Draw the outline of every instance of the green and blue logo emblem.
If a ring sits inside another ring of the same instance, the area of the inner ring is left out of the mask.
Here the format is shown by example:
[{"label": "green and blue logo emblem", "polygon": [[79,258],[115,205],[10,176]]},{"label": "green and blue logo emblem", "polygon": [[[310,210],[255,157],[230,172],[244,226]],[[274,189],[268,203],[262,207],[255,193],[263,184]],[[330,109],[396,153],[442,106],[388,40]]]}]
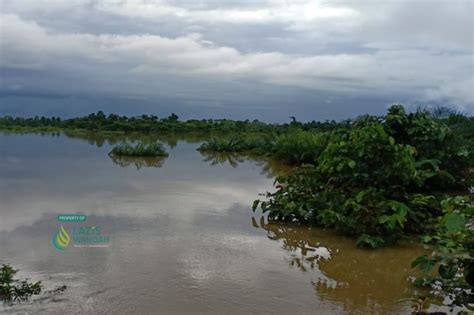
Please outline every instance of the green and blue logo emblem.
[{"label": "green and blue logo emblem", "polygon": [[52,241],[55,248],[62,251],[63,250],[67,248],[70,244],[71,240],[71,238],[67,230],[61,225],[57,231],[53,236],[53,237]]},{"label": "green and blue logo emblem", "polygon": [[101,222],[101,219],[95,216],[90,218],[83,214],[61,214],[56,217],[57,221],[52,226],[51,234],[52,236],[51,242],[55,249],[63,253],[67,249],[68,252],[75,252],[84,248],[108,248],[111,244],[111,234],[113,230],[110,223],[105,222]]}]

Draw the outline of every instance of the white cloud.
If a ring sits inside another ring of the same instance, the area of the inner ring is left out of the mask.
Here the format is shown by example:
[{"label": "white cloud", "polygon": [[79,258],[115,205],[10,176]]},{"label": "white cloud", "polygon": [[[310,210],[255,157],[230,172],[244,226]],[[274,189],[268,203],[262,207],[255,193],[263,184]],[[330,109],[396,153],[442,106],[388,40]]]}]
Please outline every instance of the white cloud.
[{"label": "white cloud", "polygon": [[450,81],[446,82],[442,85],[437,88],[432,89],[428,89],[425,93],[425,99],[437,102],[445,100],[458,104],[461,110],[467,110],[472,111],[474,108],[473,103],[474,105],[474,78],[471,77],[470,79],[456,81],[452,82]]},{"label": "white cloud", "polygon": [[[434,48],[442,50],[459,50],[470,51],[474,50],[474,2],[468,0],[436,1],[436,5],[424,0],[372,1],[349,0],[341,1],[307,0],[273,0],[229,2],[211,1],[118,0],[26,0],[22,1],[12,0],[3,0],[1,10],[5,13],[17,14],[26,18],[41,19],[49,23],[52,18],[62,20],[67,24],[68,18],[83,12],[84,24],[87,24],[87,13],[102,14],[106,25],[112,14],[124,18],[144,19],[147,21],[136,20],[140,23],[149,23],[154,26],[164,22],[179,26],[209,29],[225,26],[275,26],[275,33],[282,29],[310,34],[319,39],[330,43],[343,42],[353,45],[358,42],[366,47],[406,49],[415,47]],[[79,19],[73,23],[82,23]]]},{"label": "white cloud", "polygon": [[472,75],[474,68],[471,54],[446,55],[435,52],[416,50],[383,50],[373,53],[356,54],[312,55],[285,54],[278,52],[261,52],[243,53],[234,48],[217,45],[204,39],[198,34],[190,34],[186,36],[171,38],[148,34],[134,35],[86,34],[82,33],[70,34],[45,29],[33,21],[26,21],[15,15],[6,14],[2,16],[2,56],[1,63],[3,67],[23,67],[31,63],[34,67],[53,68],[59,62],[74,64],[94,64],[98,71],[106,71],[104,67],[110,65],[122,68],[124,75],[136,75],[143,79],[164,74],[200,78],[205,77],[210,80],[231,79],[241,79],[254,80],[266,83],[318,90],[357,93],[365,93],[369,91],[375,94],[402,91],[409,92],[430,100],[439,99],[450,100],[464,106],[473,106]]},{"label": "white cloud", "polygon": [[354,9],[342,6],[331,6],[323,5],[315,1],[268,1],[249,8],[244,7],[238,8],[224,8],[220,7],[203,9],[174,5],[164,1],[157,1],[138,0],[134,1],[101,1],[96,7],[103,12],[119,14],[125,16],[151,18],[159,18],[167,16],[172,16],[189,20],[194,22],[198,21],[210,23],[234,23],[238,24],[285,23],[293,25],[301,25],[301,23],[309,23],[330,18],[344,18],[350,16],[357,15],[358,12]]},{"label": "white cloud", "polygon": [[283,25],[286,30],[311,33],[328,42],[348,41],[358,41],[372,47],[381,48],[388,47],[402,49],[417,47],[434,47],[445,50],[467,49],[473,51],[473,19],[474,5],[472,1],[438,1],[433,5],[426,1],[411,1],[407,0],[393,1],[358,1],[351,0],[330,2],[319,0],[295,0],[291,1],[275,0],[256,2],[252,6],[226,7],[219,2],[210,2],[202,9],[203,2],[195,1],[191,7],[188,2],[176,2],[140,0],[102,0],[94,8],[105,13],[120,15],[126,17],[151,19],[151,21],[166,18],[175,18],[184,23],[210,25],[240,24],[245,25]]},{"label": "white cloud", "polygon": [[[353,94],[399,94],[429,101],[445,101],[455,103],[466,109],[474,109],[474,48],[473,1],[440,1],[433,5],[425,1],[346,1],[269,0],[226,3],[222,2],[142,0],[63,0],[21,1],[4,0],[2,4],[1,39],[1,66],[18,69],[44,69],[68,72],[74,77],[77,68],[84,67],[91,77],[98,75],[117,81],[127,77],[154,82],[165,75],[210,81],[214,80],[234,82],[241,80],[308,89]],[[301,45],[304,49],[299,50],[288,47],[288,43]],[[267,42],[275,44],[268,49],[259,43]]]}]

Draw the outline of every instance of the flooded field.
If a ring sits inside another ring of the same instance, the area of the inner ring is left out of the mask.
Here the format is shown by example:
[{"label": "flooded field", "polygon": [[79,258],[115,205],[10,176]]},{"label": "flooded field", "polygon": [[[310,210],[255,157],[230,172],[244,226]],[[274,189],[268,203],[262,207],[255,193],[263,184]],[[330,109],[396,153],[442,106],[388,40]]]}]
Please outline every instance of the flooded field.
[{"label": "flooded field", "polygon": [[[40,298],[12,307],[0,306],[0,313],[62,314],[67,313],[124,314],[132,313],[149,314],[405,314],[410,313],[410,304],[396,301],[409,296],[412,288],[406,278],[413,274],[408,263],[424,250],[416,245],[401,245],[374,251],[356,249],[354,241],[328,231],[287,224],[268,223],[261,213],[252,213],[251,206],[259,194],[272,189],[273,176],[286,168],[274,162],[226,155],[201,155],[196,149],[200,141],[168,139],[165,143],[170,156],[163,159],[114,159],[108,156],[111,146],[109,142],[96,139],[74,139],[61,135],[53,136],[0,134],[0,263],[10,263],[21,270],[20,276],[43,281],[47,290],[65,284],[68,288],[63,294],[50,298]],[[109,230],[110,246],[59,251],[51,243],[58,214],[81,213]]]}]

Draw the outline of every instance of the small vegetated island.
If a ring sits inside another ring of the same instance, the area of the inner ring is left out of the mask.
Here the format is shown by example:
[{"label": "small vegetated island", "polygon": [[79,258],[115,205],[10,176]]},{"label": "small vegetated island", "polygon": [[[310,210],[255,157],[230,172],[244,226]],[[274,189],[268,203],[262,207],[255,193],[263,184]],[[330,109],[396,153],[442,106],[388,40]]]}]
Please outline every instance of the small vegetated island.
[{"label": "small vegetated island", "polygon": [[126,143],[119,144],[118,146],[115,146],[109,154],[110,155],[122,156],[131,157],[167,157],[168,155],[164,148],[162,144],[158,143],[150,143],[148,144],[141,142],[139,144],[133,145]]},{"label": "small vegetated island", "polygon": [[138,170],[144,167],[162,167],[168,155],[162,144],[157,142],[149,143],[140,142],[135,145],[133,145],[124,142],[116,146],[109,152],[109,156],[114,163],[122,167],[127,167],[133,164]]},{"label": "small vegetated island", "polygon": [[[237,153],[272,157],[294,166],[293,172],[277,176],[274,191],[268,192],[263,200],[256,200],[253,205],[254,210],[260,207],[270,220],[280,220],[335,229],[356,239],[356,246],[372,248],[390,245],[401,239],[419,239],[433,247],[433,254],[415,258],[411,265],[426,273],[415,284],[432,289],[431,294],[416,300],[419,312],[432,301],[448,297],[449,304],[472,308],[474,301],[474,206],[469,192],[474,185],[474,118],[445,108],[439,108],[408,113],[402,105],[393,105],[384,116],[363,116],[352,120],[301,123],[294,118],[287,124],[267,124],[259,121],[205,120],[180,121],[175,114],[161,119],[155,116],[126,117],[100,112],[83,117],[65,120],[55,117],[15,118],[7,116],[0,118],[0,129],[21,132],[63,132],[67,134],[95,133],[186,134],[201,134],[206,139],[198,149],[203,152]],[[116,156],[167,156],[161,145],[140,143],[134,146],[124,143],[114,148],[110,154]]]}]

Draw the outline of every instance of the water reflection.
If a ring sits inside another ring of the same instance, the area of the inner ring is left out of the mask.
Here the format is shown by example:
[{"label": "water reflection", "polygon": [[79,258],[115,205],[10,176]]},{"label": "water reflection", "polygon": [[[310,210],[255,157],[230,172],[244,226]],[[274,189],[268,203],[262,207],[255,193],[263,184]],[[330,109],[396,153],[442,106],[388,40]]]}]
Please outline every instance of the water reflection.
[{"label": "water reflection", "polygon": [[2,130],[1,135],[32,135],[44,137],[57,137],[64,136],[70,139],[86,141],[88,144],[100,147],[107,145],[112,146],[124,142],[129,142],[142,141],[146,143],[160,141],[172,148],[176,147],[180,141],[188,143],[199,143],[207,139],[208,135],[200,133],[179,134],[169,133],[152,133],[148,134],[138,133],[104,132],[99,132],[79,130],[51,131],[41,131],[27,132],[19,130]]},{"label": "water reflection", "polygon": [[[286,168],[269,159],[239,156],[225,157],[206,155],[207,163],[202,162],[203,156],[198,152],[196,139],[163,139],[171,153],[165,164],[136,172],[133,167],[146,167],[148,162],[134,159],[117,161],[118,167],[112,163],[108,155],[114,142],[131,141],[137,138],[80,138],[75,142],[61,134],[52,137],[0,135],[0,147],[9,148],[0,154],[0,261],[10,262],[22,270],[30,271],[41,280],[52,276],[51,288],[62,283],[69,285],[62,302],[20,307],[10,311],[39,314],[86,313],[149,313],[182,314],[192,313],[219,314],[258,314],[281,313],[310,314],[373,313],[394,314],[405,313],[410,308],[393,303],[408,291],[409,285],[405,280],[409,272],[407,263],[421,252],[418,248],[404,246],[370,252],[356,249],[353,241],[326,231],[285,224],[266,223],[264,217],[255,219],[249,225],[251,203],[260,193],[272,189],[272,180],[268,178]],[[57,214],[77,212],[97,216],[116,226],[112,250],[70,255],[58,253],[51,249],[49,223]]]},{"label": "water reflection", "polygon": [[172,149],[176,147],[180,141],[187,143],[198,143],[203,141],[206,139],[205,135],[199,134],[191,134],[187,135],[154,133],[146,134],[129,133],[125,134],[119,133],[110,133],[104,132],[100,133],[88,132],[76,132],[66,131],[62,133],[67,137],[71,139],[83,140],[92,145],[99,147],[106,145],[112,146],[124,142],[133,142],[140,141],[146,143],[161,142],[167,145]]},{"label": "water reflection", "polygon": [[[311,287],[306,284],[304,275],[293,274],[282,263],[270,264],[278,261],[281,252],[276,243],[273,247],[260,232],[244,224],[248,218],[247,207],[236,204],[225,217],[201,213],[197,219],[190,221],[180,216],[174,217],[157,213],[155,217],[142,218],[135,215],[111,215],[97,216],[101,221],[114,223],[117,228],[113,238],[113,250],[92,249],[79,253],[61,253],[54,250],[47,238],[51,221],[56,217],[56,213],[47,213],[30,225],[21,226],[11,231],[0,231],[1,262],[5,259],[23,270],[36,272],[25,275],[33,279],[44,281],[48,288],[64,284],[69,288],[57,301],[44,301],[39,298],[32,302],[5,309],[0,306],[0,313],[51,314],[75,313],[80,314],[98,313],[143,314],[222,314],[223,310],[228,314],[287,314],[291,313],[308,314],[316,309],[325,314],[338,314],[338,308],[322,303],[318,297],[312,296]],[[261,294],[267,290],[271,294]]]},{"label": "water reflection", "polygon": [[345,310],[351,313],[396,313],[400,311],[400,307],[407,307],[407,305],[400,305],[397,301],[412,294],[414,289],[408,284],[408,277],[414,273],[408,263],[423,251],[419,246],[404,244],[389,248],[377,250],[367,250],[357,249],[353,240],[336,234],[330,231],[309,228],[286,223],[266,223],[262,216],[259,220],[252,218],[252,225],[265,230],[269,239],[279,242],[287,254],[285,258],[290,266],[304,272],[313,272],[311,283],[317,295],[326,299],[344,306]]},{"label": "water reflection", "polygon": [[243,155],[239,155],[234,153],[218,152],[207,152],[201,151],[201,153],[204,157],[204,162],[210,162],[210,164],[214,166],[215,165],[228,163],[230,165],[234,168],[235,168],[241,163],[245,161],[245,157]]},{"label": "water reflection", "polygon": [[203,161],[208,162],[211,166],[228,164],[234,168],[238,168],[239,164],[251,162],[258,166],[260,169],[260,174],[266,176],[267,178],[271,178],[283,173],[290,171],[292,167],[288,165],[285,165],[279,162],[274,159],[268,157],[248,154],[237,153],[233,152],[208,152],[200,151],[201,155],[204,157]]},{"label": "water reflection", "polygon": [[167,157],[143,157],[123,156],[109,154],[110,159],[118,166],[123,167],[135,166],[137,170],[139,170],[144,167],[152,167],[159,168],[163,166],[166,161]]},{"label": "water reflection", "polygon": [[306,271],[310,269],[314,270],[317,266],[317,262],[322,259],[331,259],[331,254],[329,249],[321,245],[320,243],[308,238],[301,238],[301,230],[291,226],[270,224],[265,223],[265,219],[262,215],[259,225],[254,217],[252,219],[252,225],[256,227],[261,227],[267,231],[267,237],[272,240],[277,241],[281,241],[283,249],[289,252],[289,266],[296,267],[302,271]]}]

